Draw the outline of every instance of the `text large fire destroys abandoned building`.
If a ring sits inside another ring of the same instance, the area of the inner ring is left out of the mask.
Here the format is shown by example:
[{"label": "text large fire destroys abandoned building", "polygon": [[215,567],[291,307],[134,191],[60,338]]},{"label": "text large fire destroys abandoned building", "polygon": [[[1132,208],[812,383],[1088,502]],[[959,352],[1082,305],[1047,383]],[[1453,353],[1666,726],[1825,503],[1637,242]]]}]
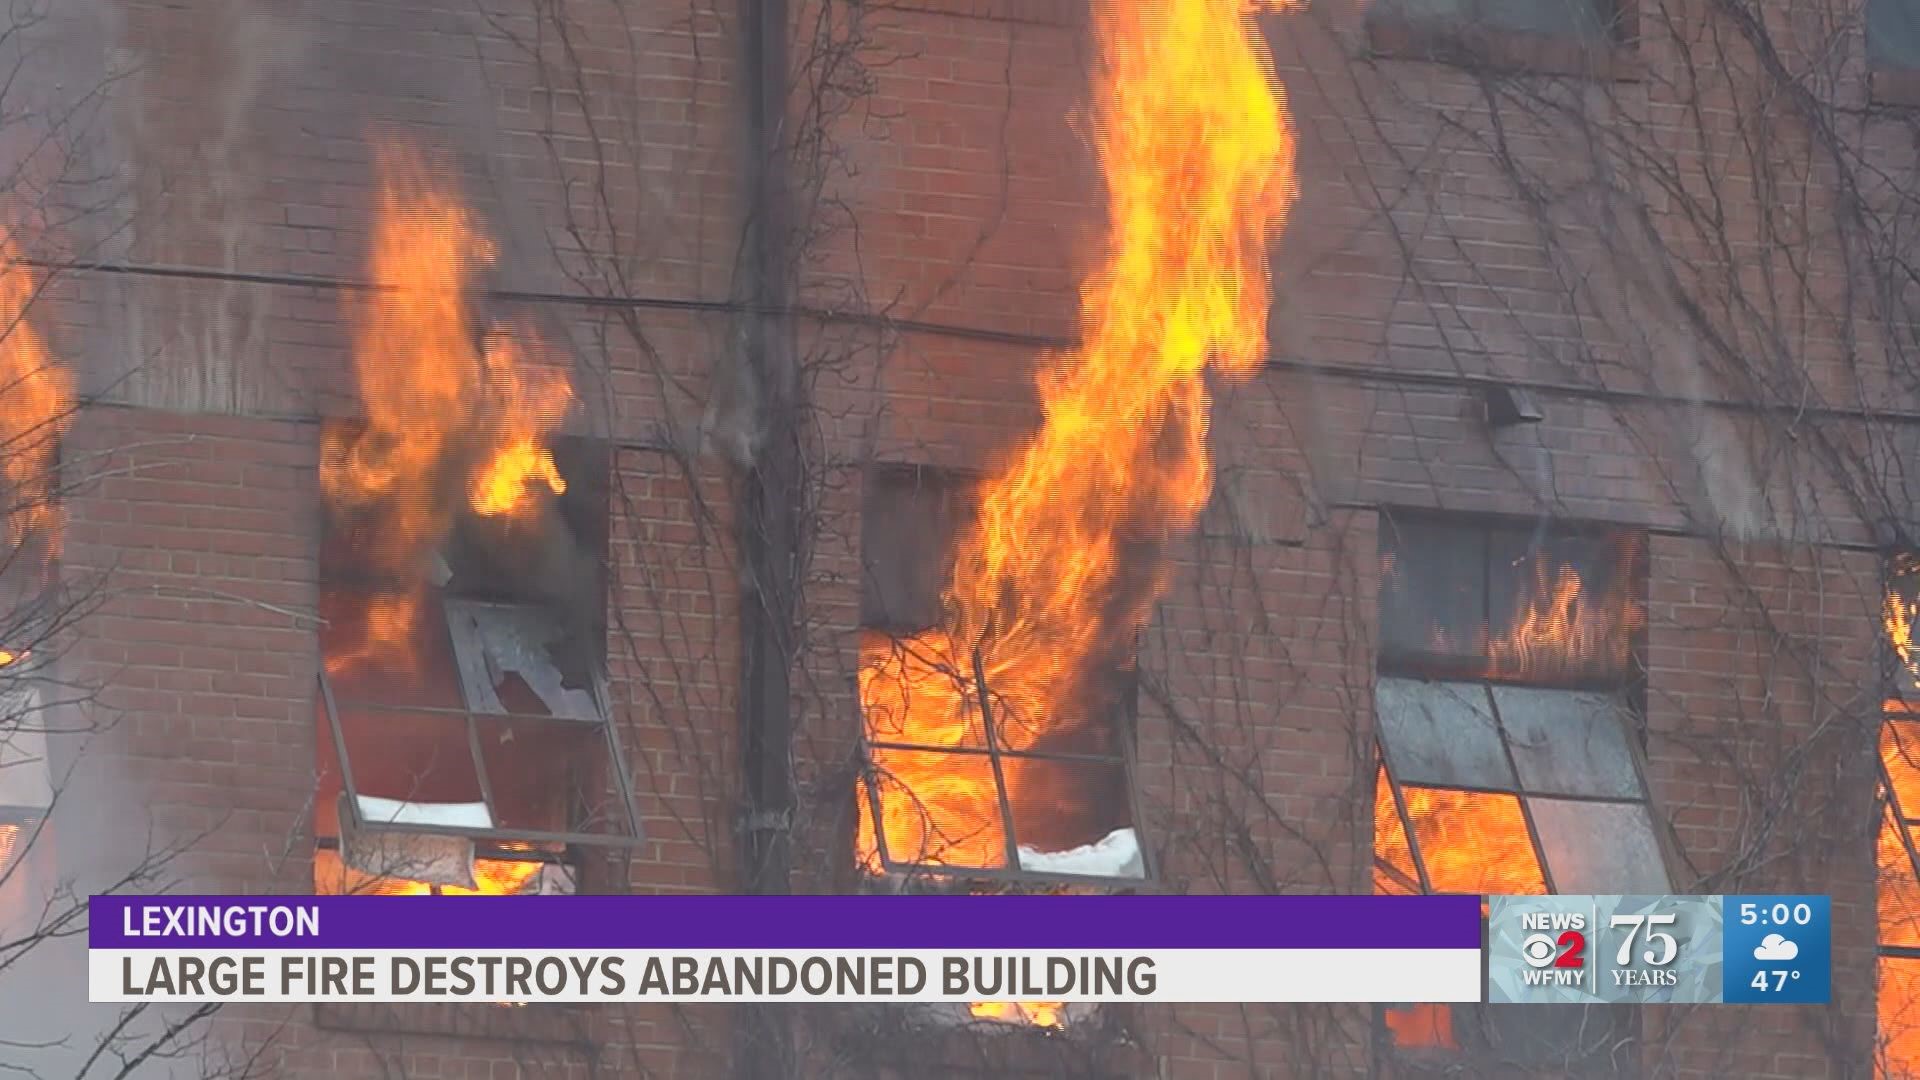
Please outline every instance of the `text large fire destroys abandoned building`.
[{"label": "text large fire destroys abandoned building", "polygon": [[[1381,0],[1368,4],[1171,0],[385,1],[67,0],[18,6],[0,43],[0,224],[0,1054],[51,1075],[452,1076],[1904,1076],[1920,1074],[1920,770],[1913,759],[1920,398],[1911,232],[1920,204],[1920,10],[1908,0]],[[1827,1008],[1198,1006],[747,1007],[279,1006],[162,1016],[83,1007],[69,973],[76,894],[171,886],[201,892],[503,895],[590,892],[1235,892],[1822,892],[1835,898],[1834,1004]]]}]

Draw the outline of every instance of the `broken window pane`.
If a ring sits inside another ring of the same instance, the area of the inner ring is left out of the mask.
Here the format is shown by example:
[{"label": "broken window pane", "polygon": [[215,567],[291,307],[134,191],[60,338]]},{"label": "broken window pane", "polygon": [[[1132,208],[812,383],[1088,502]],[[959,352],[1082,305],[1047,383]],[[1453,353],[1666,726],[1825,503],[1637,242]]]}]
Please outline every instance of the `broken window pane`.
[{"label": "broken window pane", "polygon": [[1404,784],[1512,789],[1513,775],[1500,741],[1484,684],[1428,682],[1383,677],[1376,681],[1376,712],[1380,738],[1394,776]]},{"label": "broken window pane", "polygon": [[590,664],[566,664],[564,632],[541,610],[523,606],[448,599],[445,604],[449,629],[467,706],[479,713],[553,716],[594,722],[603,718]]},{"label": "broken window pane", "polygon": [[1670,891],[1661,852],[1645,805],[1637,803],[1609,803],[1542,798],[1527,801],[1558,893],[1664,893]]},{"label": "broken window pane", "polygon": [[1627,704],[1614,695],[1496,685],[1492,689],[1494,706],[1507,737],[1522,788],[1532,793],[1634,799],[1643,795],[1635,760],[1626,739]]},{"label": "broken window pane", "polygon": [[1545,884],[1517,796],[1457,791],[1401,785],[1416,847],[1433,892],[1529,894],[1545,892]]}]

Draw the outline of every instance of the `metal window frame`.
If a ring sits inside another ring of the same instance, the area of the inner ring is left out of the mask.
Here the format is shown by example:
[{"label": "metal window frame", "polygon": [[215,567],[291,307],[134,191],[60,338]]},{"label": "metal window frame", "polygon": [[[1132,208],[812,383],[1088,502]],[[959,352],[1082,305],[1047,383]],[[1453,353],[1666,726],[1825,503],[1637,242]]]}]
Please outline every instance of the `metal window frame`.
[{"label": "metal window frame", "polygon": [[[1492,715],[1494,729],[1513,782],[1512,786],[1444,784],[1411,784],[1417,788],[1473,794],[1514,796],[1517,800],[1548,895],[1558,893],[1550,863],[1539,834],[1530,803],[1533,798],[1616,806],[1642,807],[1652,819],[1651,795],[1637,747],[1630,738],[1627,743],[1634,756],[1633,766],[1641,797],[1635,798],[1544,792],[1528,788],[1521,779],[1506,726],[1491,692],[1493,686],[1514,684],[1477,681],[1424,680],[1445,685],[1475,686],[1487,691],[1487,706]],[[1434,892],[1406,804],[1403,787],[1387,756],[1387,739],[1376,727],[1375,745],[1379,770],[1386,776],[1419,880],[1420,893]],[[1375,853],[1374,866],[1383,867],[1398,880],[1405,877]],[[1617,691],[1630,712],[1636,708],[1631,694],[1620,687]],[[1672,875],[1663,850],[1662,871],[1671,886]],[[1554,687],[1542,689],[1574,691]]]},{"label": "metal window frame", "polygon": [[[1643,808],[1652,823],[1652,801],[1643,750],[1636,738],[1625,738],[1641,797],[1633,799],[1535,792],[1525,786],[1492,688],[1512,686],[1548,691],[1602,692],[1619,697],[1630,716],[1644,724],[1645,648],[1644,628],[1633,643],[1634,673],[1619,678],[1536,683],[1480,677],[1452,678],[1434,677],[1432,670],[1449,671],[1458,660],[1413,651],[1376,655],[1375,677],[1407,678],[1423,682],[1476,687],[1482,691],[1513,786],[1509,788],[1460,785],[1413,785],[1421,788],[1476,794],[1516,796],[1547,894],[1559,892],[1529,803],[1533,797]],[[1495,536],[1527,531],[1510,520],[1481,514],[1436,514],[1431,512],[1381,510],[1386,523],[1382,534],[1397,552],[1406,541],[1403,533],[1418,530],[1422,525],[1451,526],[1475,533],[1481,561],[1481,622],[1491,630]],[[1644,604],[1648,554],[1645,532],[1604,522],[1554,521],[1541,530],[1544,551],[1558,538],[1618,538],[1639,543],[1641,579],[1628,585]],[[1433,893],[1419,839],[1414,830],[1400,781],[1388,759],[1385,739],[1376,720],[1374,742],[1378,767],[1387,778],[1422,893]],[[1653,835],[1662,856],[1662,873],[1672,885],[1671,854],[1657,827]],[[1374,864],[1399,881],[1405,876],[1374,853]]]},{"label": "metal window frame", "polygon": [[[344,807],[343,833],[348,827],[368,833],[395,833],[461,837],[476,840],[578,845],[606,848],[633,848],[646,840],[624,752],[612,716],[604,677],[596,675],[591,687],[599,717],[591,720],[555,715],[475,711],[467,701],[464,680],[458,680],[462,709],[387,705],[378,702],[338,701],[323,664],[316,677],[340,770]],[[475,776],[490,818],[499,822],[477,728],[480,719],[514,721],[556,726],[598,727],[628,831],[624,834],[452,826],[366,820],[360,813],[360,794],[353,778],[353,768],[340,716],[342,706],[375,714],[439,715],[464,721]],[[451,627],[443,611],[438,627],[447,638],[448,655],[455,655]]]},{"label": "metal window frame", "polygon": [[[1146,841],[1134,738],[1137,725],[1137,680],[1132,678],[1121,709],[1114,710],[1113,733],[1120,752],[1110,755],[1015,750],[1000,745],[981,653],[976,648],[972,655],[972,675],[981,704],[984,747],[941,746],[870,738],[862,708],[856,743],[860,782],[873,823],[874,849],[883,873],[949,879],[969,879],[1017,884],[1050,884],[1124,888],[1151,888],[1159,883],[1157,861]],[[1020,869],[1018,836],[1003,764],[1009,759],[1117,766],[1122,770],[1131,825],[1135,832],[1141,863],[1141,875],[1134,877]],[[874,762],[874,750],[958,756],[986,756],[990,760],[1005,845],[1006,866],[982,867],[896,858],[889,850],[885,834],[881,785],[888,774]]]}]

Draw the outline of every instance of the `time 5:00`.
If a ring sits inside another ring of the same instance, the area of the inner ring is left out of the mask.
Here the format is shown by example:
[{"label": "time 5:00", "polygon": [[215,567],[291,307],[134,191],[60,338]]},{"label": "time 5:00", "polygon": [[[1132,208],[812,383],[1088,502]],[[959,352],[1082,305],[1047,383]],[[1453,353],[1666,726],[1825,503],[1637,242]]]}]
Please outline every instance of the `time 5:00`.
[{"label": "time 5:00", "polygon": [[1760,905],[1752,903],[1741,903],[1739,912],[1740,922],[1744,925],[1753,925],[1757,922],[1764,922],[1773,925],[1808,925],[1813,919],[1811,907],[1805,903],[1792,904],[1776,903],[1763,911]]}]

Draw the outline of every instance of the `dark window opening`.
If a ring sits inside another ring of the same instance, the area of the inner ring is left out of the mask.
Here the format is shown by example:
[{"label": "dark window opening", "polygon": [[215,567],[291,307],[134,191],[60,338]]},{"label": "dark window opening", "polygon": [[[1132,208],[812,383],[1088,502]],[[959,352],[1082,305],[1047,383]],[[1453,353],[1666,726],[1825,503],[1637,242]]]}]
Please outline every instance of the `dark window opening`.
[{"label": "dark window opening", "polygon": [[494,894],[573,891],[575,847],[637,844],[640,826],[615,728],[609,720],[604,666],[605,634],[606,457],[599,447],[563,439],[553,454],[567,489],[540,512],[504,519],[456,516],[414,580],[368,572],[393,562],[376,556],[380,521],[335,520],[323,542],[321,565],[322,669],[317,707],[319,778],[316,806],[315,890],[329,892]]},{"label": "dark window opening", "polygon": [[1866,22],[1865,33],[1870,64],[1876,67],[1907,71],[1920,70],[1920,4],[1910,0],[1868,0],[1866,7]]}]

